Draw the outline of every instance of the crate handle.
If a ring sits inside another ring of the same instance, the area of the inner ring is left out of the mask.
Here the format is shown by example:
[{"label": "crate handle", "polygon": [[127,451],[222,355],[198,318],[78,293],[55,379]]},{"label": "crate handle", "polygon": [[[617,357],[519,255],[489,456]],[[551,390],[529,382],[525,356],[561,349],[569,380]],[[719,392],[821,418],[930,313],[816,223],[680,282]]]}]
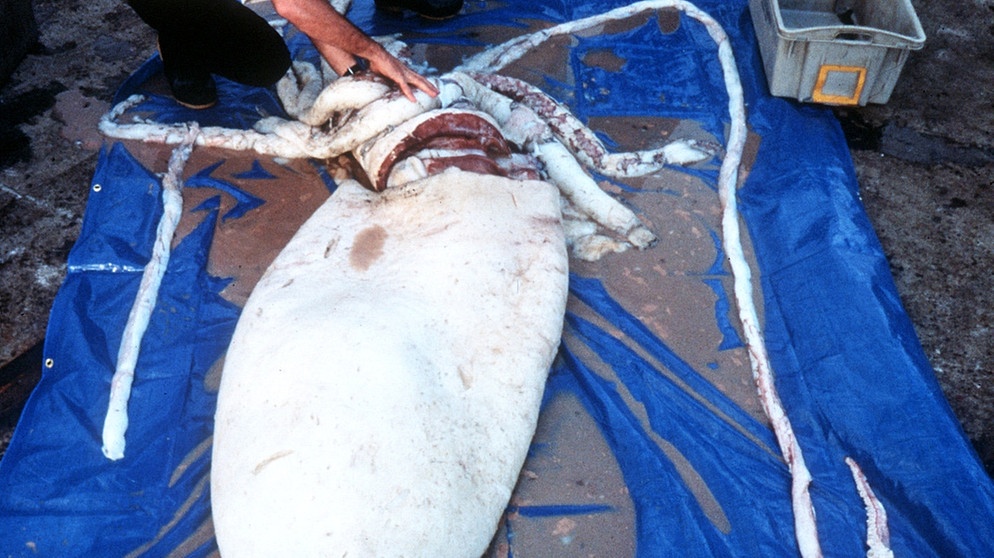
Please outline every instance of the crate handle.
[{"label": "crate handle", "polygon": [[872,43],[874,38],[873,34],[859,31],[854,29],[841,29],[836,33],[835,38],[838,40],[850,42],[868,43]]}]

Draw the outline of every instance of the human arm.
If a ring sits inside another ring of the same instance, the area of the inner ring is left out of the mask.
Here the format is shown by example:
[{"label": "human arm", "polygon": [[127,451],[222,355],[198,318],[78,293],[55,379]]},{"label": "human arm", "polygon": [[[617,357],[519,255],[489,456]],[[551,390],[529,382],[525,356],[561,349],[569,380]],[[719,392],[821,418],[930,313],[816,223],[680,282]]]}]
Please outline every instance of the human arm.
[{"label": "human arm", "polygon": [[319,52],[339,75],[356,63],[356,57],[367,60],[371,70],[396,83],[407,98],[414,102],[413,86],[434,97],[438,92],[434,85],[384,49],[381,45],[364,33],[343,16],[334,10],[326,0],[273,0],[272,4],[277,12],[310,38]]}]

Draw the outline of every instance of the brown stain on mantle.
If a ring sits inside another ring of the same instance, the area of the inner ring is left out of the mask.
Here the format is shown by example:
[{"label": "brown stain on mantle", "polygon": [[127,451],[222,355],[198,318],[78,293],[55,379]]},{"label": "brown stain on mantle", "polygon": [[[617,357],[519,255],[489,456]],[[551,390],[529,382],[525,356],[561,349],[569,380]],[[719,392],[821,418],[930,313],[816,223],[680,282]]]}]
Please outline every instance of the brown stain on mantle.
[{"label": "brown stain on mantle", "polygon": [[366,270],[382,256],[383,252],[383,247],[388,236],[387,232],[381,225],[375,225],[362,230],[355,238],[349,257],[350,265],[355,269],[362,271]]}]

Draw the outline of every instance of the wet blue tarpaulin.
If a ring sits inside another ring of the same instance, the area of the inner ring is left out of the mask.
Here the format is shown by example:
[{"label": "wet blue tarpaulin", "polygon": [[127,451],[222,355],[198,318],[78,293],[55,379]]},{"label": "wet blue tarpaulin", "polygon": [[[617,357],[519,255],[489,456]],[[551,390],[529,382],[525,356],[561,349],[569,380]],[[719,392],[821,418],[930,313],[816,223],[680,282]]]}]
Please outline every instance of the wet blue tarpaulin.
[{"label": "wet blue tarpaulin", "polygon": [[[654,556],[796,556],[788,473],[767,423],[748,401],[740,372],[748,369],[714,214],[716,167],[713,163],[670,172],[671,183],[616,184],[663,236],[662,247],[595,265],[575,265],[561,352],[551,372],[541,422],[521,485],[494,545],[510,555],[595,554]],[[237,158],[228,153],[195,152],[187,168],[188,225],[178,237],[141,352],[131,399],[126,458],[115,462],[103,458],[100,437],[118,346],[161,213],[161,157],[149,157],[131,144],[107,142],[94,173],[82,232],[69,257],[67,277],[52,308],[45,350],[46,367],[0,467],[0,556],[206,556],[217,552],[210,519],[209,469],[214,406],[220,365],[239,313],[238,271],[218,265],[221,252],[252,251],[248,224],[286,199],[290,181],[312,180],[298,199],[320,198],[334,188],[316,165],[289,166],[269,158]],[[811,488],[824,555],[843,557],[865,555],[865,513],[843,458],[858,460],[887,511],[895,556],[972,557],[994,555],[994,489],[945,402],[896,294],[884,256],[860,202],[852,164],[840,129],[830,111],[769,97],[745,1],[702,0],[698,5],[718,20],[730,35],[745,89],[751,149],[738,198],[761,289],[762,317],[777,384],[814,479]],[[728,122],[727,100],[713,43],[699,25],[667,15],[614,33],[572,37],[567,53],[568,79],[533,71],[540,86],[567,104],[584,121],[625,117],[651,126],[666,118],[722,139]],[[411,45],[470,51],[484,45],[475,29],[501,26],[513,37],[535,22],[560,22],[599,13],[622,3],[537,1],[468,2],[462,16],[439,24],[375,14],[370,1],[356,4],[350,18],[374,34],[400,32]],[[282,113],[271,92],[221,82],[222,103],[206,112],[190,113],[160,95],[144,106],[162,123],[199,119],[202,124],[245,128],[260,116]],[[159,66],[154,59],[124,84],[122,97],[155,81]],[[603,137],[611,145],[629,141],[615,127]],[[691,238],[693,250],[678,251],[675,237]],[[298,42],[293,49],[302,57],[314,55]]]}]

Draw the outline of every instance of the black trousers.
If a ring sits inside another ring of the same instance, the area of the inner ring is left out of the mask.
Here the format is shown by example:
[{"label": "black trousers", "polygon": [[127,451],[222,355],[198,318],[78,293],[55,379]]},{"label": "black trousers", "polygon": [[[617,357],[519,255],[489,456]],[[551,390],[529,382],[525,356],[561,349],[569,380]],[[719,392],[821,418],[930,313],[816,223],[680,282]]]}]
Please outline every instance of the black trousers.
[{"label": "black trousers", "polygon": [[282,38],[264,19],[236,0],[126,0],[139,17],[158,32],[160,54],[167,64],[189,75],[208,73],[216,74],[240,83],[255,86],[269,86],[280,79],[291,64],[290,54]]}]

